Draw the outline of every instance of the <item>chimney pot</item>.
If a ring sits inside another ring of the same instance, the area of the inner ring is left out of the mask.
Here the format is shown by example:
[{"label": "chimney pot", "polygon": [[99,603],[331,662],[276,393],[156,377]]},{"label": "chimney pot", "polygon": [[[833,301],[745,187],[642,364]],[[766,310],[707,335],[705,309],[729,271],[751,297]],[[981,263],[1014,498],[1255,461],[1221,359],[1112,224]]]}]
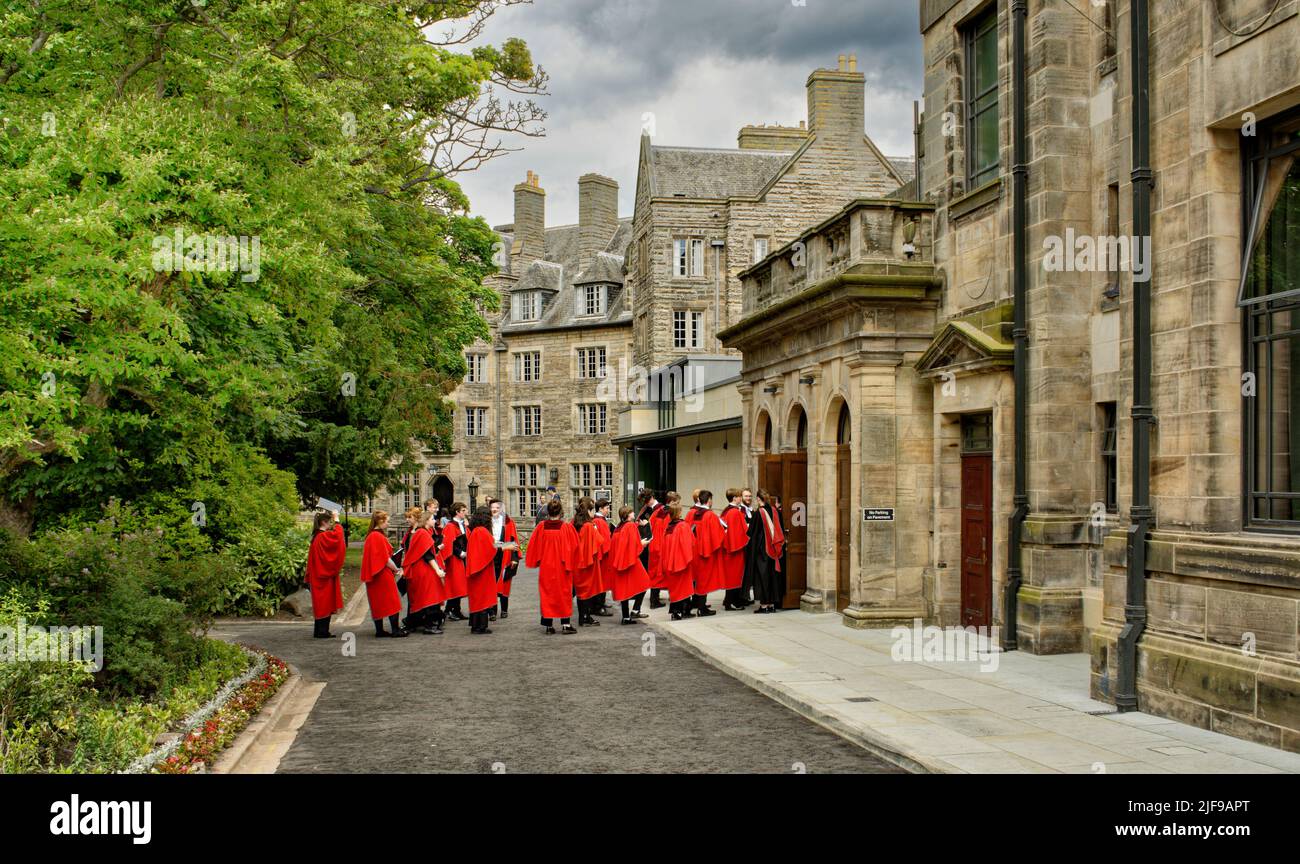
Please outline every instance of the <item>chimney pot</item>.
[{"label": "chimney pot", "polygon": [[846,57],[843,53],[838,56],[838,71],[846,71]]},{"label": "chimney pot", "polygon": [[853,72],[857,72],[857,60],[856,55],[849,55],[848,61],[849,65],[848,71]]}]

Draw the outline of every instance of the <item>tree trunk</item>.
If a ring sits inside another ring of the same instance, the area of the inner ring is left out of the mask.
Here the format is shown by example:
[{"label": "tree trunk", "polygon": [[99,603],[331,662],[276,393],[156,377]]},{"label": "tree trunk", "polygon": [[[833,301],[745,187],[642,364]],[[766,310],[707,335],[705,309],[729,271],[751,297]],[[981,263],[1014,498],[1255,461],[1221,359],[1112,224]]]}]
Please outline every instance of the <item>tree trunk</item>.
[{"label": "tree trunk", "polygon": [[34,528],[35,496],[31,493],[21,500],[14,502],[0,498],[0,530],[6,530],[23,540],[29,537]]}]

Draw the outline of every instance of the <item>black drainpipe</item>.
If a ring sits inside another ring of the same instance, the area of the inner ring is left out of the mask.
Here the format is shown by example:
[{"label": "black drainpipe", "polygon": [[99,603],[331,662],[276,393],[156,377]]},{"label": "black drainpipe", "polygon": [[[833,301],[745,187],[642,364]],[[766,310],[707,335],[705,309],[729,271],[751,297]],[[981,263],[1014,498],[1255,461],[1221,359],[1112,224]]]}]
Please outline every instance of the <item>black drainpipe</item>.
[{"label": "black drainpipe", "polygon": [[[1152,518],[1150,502],[1150,434],[1154,419],[1151,401],[1151,360],[1150,281],[1132,280],[1133,298],[1133,398],[1131,416],[1133,421],[1131,522],[1127,540],[1127,573],[1125,622],[1117,642],[1118,660],[1118,679],[1115,701],[1120,712],[1134,710],[1138,707],[1137,680],[1137,645],[1146,625],[1146,553]],[[1132,152],[1133,238],[1135,246],[1150,236],[1152,172],[1150,161],[1149,68],[1148,0],[1131,0],[1130,8],[1132,117]],[[1146,267],[1152,267],[1154,262],[1147,260]],[[1137,248],[1131,257],[1137,261]]]},{"label": "black drainpipe", "polygon": [[1002,645],[1005,650],[1015,650],[1017,646],[1018,591],[1022,582],[1022,561],[1021,534],[1028,511],[1026,471],[1028,394],[1027,371],[1027,191],[1026,54],[1025,37],[1028,0],[1013,0],[1011,9],[1013,36],[1013,96],[1014,100],[1013,145],[1013,255],[1014,425],[1014,508],[1009,524],[1007,577],[1004,600],[1004,625]]}]

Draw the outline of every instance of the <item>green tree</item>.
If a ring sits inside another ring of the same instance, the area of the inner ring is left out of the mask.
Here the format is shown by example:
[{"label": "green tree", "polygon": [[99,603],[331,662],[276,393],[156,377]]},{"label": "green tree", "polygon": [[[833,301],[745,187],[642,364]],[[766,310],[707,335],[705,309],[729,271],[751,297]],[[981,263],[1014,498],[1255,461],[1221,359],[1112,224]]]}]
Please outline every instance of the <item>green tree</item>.
[{"label": "green tree", "polygon": [[505,151],[510,134],[538,135],[543,114],[527,96],[546,85],[522,41],[467,49],[493,11],[521,0],[397,3],[346,0],[100,0],[94,4],[30,0],[0,13],[0,197],[9,202],[0,218],[0,523],[25,534],[37,523],[114,498],[174,497],[164,510],[207,488],[231,488],[266,469],[254,467],[263,453],[292,474],[305,502],[325,494],[352,501],[392,477],[414,438],[435,441],[449,432],[445,397],[463,371],[462,346],[487,332],[481,313],[497,301],[480,281],[491,269],[492,234],[486,224],[470,215],[454,177]]}]

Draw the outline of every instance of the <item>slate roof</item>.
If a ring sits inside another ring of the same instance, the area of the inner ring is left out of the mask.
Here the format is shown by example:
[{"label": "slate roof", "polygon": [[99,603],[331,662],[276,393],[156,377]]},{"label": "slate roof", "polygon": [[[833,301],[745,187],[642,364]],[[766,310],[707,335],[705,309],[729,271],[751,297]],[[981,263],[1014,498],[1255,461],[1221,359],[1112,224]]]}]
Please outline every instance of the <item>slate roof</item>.
[{"label": "slate roof", "polygon": [[687,147],[651,146],[649,163],[652,194],[658,197],[721,198],[758,195],[792,157],[791,152],[744,149],[718,149]]},{"label": "slate roof", "polygon": [[[631,323],[631,310],[624,308],[622,287],[624,283],[623,262],[631,237],[632,221],[629,217],[620,219],[612,240],[584,273],[579,273],[579,225],[548,227],[545,232],[546,258],[531,263],[516,275],[508,252],[513,241],[513,225],[503,225],[496,229],[502,240],[501,272],[519,276],[511,291],[546,290],[546,305],[539,321],[502,324],[501,333],[507,334],[575,326],[605,326]],[[585,282],[604,282],[613,285],[608,291],[606,315],[597,317],[576,317],[577,292],[574,286]]]}]

